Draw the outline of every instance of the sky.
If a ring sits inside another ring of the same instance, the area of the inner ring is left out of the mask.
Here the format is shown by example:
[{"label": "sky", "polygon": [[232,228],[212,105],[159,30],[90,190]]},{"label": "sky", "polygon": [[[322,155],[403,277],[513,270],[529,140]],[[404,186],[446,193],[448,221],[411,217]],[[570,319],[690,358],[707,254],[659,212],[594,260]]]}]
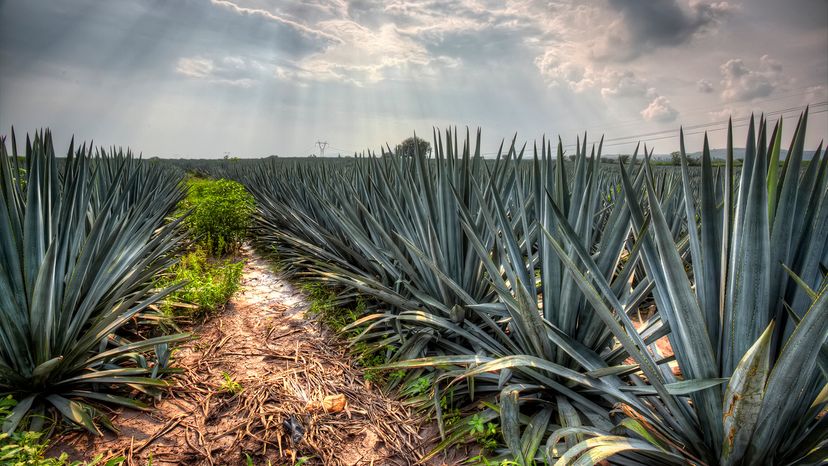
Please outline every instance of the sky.
[{"label": "sky", "polygon": [[59,143],[75,139],[131,148],[147,157],[298,156],[320,153],[316,141],[327,141],[326,157],[394,145],[415,133],[431,141],[433,128],[483,128],[483,154],[493,155],[502,139],[531,143],[543,137],[561,137],[570,153],[577,135],[586,132],[590,143],[605,135],[605,153],[629,153],[639,140],[663,154],[678,149],[678,127],[686,127],[688,151],[700,150],[704,131],[708,129],[712,147],[724,147],[724,122],[733,115],[737,145],[742,147],[747,116],[765,111],[773,121],[782,116],[787,139],[803,106],[811,104],[807,147],[813,149],[828,131],[828,0],[597,0],[593,1],[385,0],[319,0],[297,1],[255,0],[0,0],[0,135],[50,127]]}]

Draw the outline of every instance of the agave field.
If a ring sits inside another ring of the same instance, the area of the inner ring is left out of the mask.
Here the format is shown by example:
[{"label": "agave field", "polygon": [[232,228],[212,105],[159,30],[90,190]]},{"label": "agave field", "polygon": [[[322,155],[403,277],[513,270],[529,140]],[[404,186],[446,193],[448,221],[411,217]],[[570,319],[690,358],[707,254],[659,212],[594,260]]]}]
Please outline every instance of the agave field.
[{"label": "agave field", "polygon": [[16,140],[3,141],[0,167],[0,391],[17,401],[3,426],[4,431],[44,429],[45,420],[61,418],[95,432],[107,423],[99,407],[114,404],[141,409],[171,381],[170,349],[188,335],[177,333],[145,337],[136,323],[181,283],[160,289],[153,278],[176,262],[185,237],[176,207],[184,195],[184,169],[239,182],[254,196],[256,210],[249,240],[298,280],[317,282],[336,292],[336,303],[362,302],[366,311],[342,330],[355,351],[381,356],[387,391],[403,396],[437,423],[440,439],[428,456],[471,439],[488,439],[477,462],[492,464],[675,464],[679,465],[822,464],[828,460],[828,161],[820,146],[810,160],[804,160],[807,111],[799,117],[791,141],[782,141],[782,121],[750,120],[742,160],[734,160],[735,141],[729,128],[727,160],[715,163],[705,140],[700,161],[692,163],[680,138],[681,166],[655,165],[646,146],[625,163],[602,158],[602,142],[579,137],[572,162],[559,140],[503,144],[494,159],[481,156],[481,133],[434,130],[434,156],[373,153],[347,159],[280,159],[206,163],[198,167],[136,159],[130,153],[70,147],[64,158],[56,156],[49,132],[37,133],[18,155]]}]

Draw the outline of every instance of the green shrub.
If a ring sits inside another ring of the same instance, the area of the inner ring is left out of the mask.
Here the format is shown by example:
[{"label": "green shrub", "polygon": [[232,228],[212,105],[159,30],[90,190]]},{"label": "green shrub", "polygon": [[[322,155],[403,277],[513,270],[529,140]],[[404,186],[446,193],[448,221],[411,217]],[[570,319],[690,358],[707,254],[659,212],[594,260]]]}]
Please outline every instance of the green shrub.
[{"label": "green shrub", "polygon": [[243,240],[250,225],[254,206],[253,198],[240,183],[225,179],[218,180],[192,179],[188,182],[189,192],[181,207],[185,210],[192,210],[186,221],[187,225],[192,233],[210,254],[223,254],[238,248]]},{"label": "green shrub", "polygon": [[238,288],[244,265],[244,261],[223,260],[212,259],[208,257],[206,250],[198,248],[182,257],[181,261],[170,269],[168,274],[161,279],[157,285],[161,288],[168,286],[173,283],[186,282],[184,286],[168,296],[161,308],[167,316],[177,315],[184,315],[190,317],[201,317],[218,311],[227,303],[232,295]]}]

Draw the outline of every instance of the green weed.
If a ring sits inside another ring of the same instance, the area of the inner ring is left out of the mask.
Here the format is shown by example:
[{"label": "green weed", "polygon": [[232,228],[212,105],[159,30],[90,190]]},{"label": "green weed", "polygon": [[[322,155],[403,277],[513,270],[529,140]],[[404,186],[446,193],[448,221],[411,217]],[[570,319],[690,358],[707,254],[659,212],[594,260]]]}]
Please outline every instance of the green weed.
[{"label": "green weed", "polygon": [[162,312],[169,317],[184,316],[191,318],[198,318],[221,310],[238,288],[245,261],[221,260],[208,258],[207,253],[204,249],[199,248],[183,256],[179,263],[173,266],[164,277],[157,282],[157,286],[161,288],[185,281],[186,285],[168,296],[162,305]]},{"label": "green weed", "polygon": [[469,419],[470,434],[475,441],[486,451],[494,451],[498,444],[497,438],[498,434],[497,425],[491,422],[485,422],[477,413]]},{"label": "green weed", "polygon": [[241,384],[233,378],[230,374],[226,372],[222,372],[223,381],[220,389],[222,392],[227,393],[234,395],[238,395],[244,390]]}]

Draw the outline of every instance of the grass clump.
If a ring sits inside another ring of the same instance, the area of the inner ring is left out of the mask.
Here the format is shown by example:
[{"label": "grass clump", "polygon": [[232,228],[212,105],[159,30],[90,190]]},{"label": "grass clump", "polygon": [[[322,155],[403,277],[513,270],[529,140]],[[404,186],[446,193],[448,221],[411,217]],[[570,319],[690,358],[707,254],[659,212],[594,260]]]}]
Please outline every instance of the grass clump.
[{"label": "grass clump", "polygon": [[[322,284],[314,282],[309,282],[302,285],[302,289],[306,294],[309,300],[310,304],[308,311],[311,315],[317,317],[325,324],[336,332],[341,333],[346,326],[354,322],[364,314],[367,308],[367,304],[362,298],[358,298],[354,307],[347,307],[339,305],[336,301],[336,293],[332,290]],[[351,330],[348,336],[356,335],[359,331]]]},{"label": "grass clump", "polygon": [[244,261],[239,260],[210,258],[204,249],[197,248],[182,257],[178,264],[172,267],[167,274],[158,282],[158,286],[163,288],[172,284],[182,282],[186,283],[183,287],[170,294],[162,306],[165,316],[185,316],[191,318],[200,318],[214,313],[221,310],[238,288],[244,265]]},{"label": "grass clump", "polygon": [[[314,282],[306,282],[301,287],[302,291],[307,295],[309,302],[308,314],[316,317],[328,327],[346,338],[350,338],[359,334],[364,329],[358,328],[343,331],[349,325],[364,315],[367,309],[367,303],[362,297],[358,297],[353,307],[341,306],[336,300],[337,295],[333,290],[320,283]],[[388,353],[393,348],[385,347],[379,348],[363,341],[356,341],[352,343],[350,351],[359,366],[364,369],[364,380],[381,385],[389,379],[383,372],[372,368],[382,365],[387,361]]]},{"label": "grass clump", "polygon": [[187,226],[200,243],[210,254],[221,255],[237,250],[244,239],[251,224],[251,217],[254,210],[254,201],[243,185],[235,181],[222,179],[216,180],[193,178],[187,182],[189,189],[187,197],[181,204],[182,210],[190,212],[186,220]]}]

